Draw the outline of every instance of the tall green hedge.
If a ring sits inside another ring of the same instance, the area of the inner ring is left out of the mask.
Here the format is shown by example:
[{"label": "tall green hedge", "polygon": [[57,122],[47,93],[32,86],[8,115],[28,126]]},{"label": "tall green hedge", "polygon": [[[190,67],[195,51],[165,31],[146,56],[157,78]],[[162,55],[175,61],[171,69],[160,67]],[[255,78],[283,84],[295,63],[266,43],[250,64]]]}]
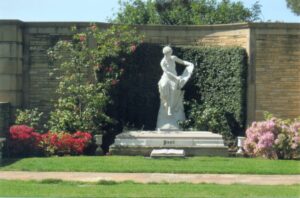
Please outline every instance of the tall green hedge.
[{"label": "tall green hedge", "polygon": [[[231,113],[236,121],[242,128],[245,126],[246,114],[246,80],[247,76],[246,53],[243,48],[235,47],[228,48],[220,47],[173,47],[174,54],[183,59],[195,63],[195,69],[191,78],[184,88],[185,92],[186,108],[186,115],[188,119],[186,127],[202,130],[210,130],[208,126],[202,126],[196,119],[207,119],[209,123],[213,118],[218,126],[214,132],[226,134],[230,133],[230,129],[224,115],[226,112]],[[125,127],[149,130],[155,130],[156,122],[159,106],[159,96],[157,84],[162,74],[160,62],[163,57],[162,52],[162,46],[151,44],[142,44],[137,49],[134,54],[124,60],[125,71],[123,76],[112,94],[113,102],[110,108],[110,114],[118,121],[120,129]],[[204,113],[209,113],[206,118],[199,117]],[[179,74],[183,68],[178,65]]]},{"label": "tall green hedge", "polygon": [[[186,92],[185,96],[187,103],[187,117],[189,118],[187,124],[191,125],[191,127],[203,130],[210,130],[214,132],[222,133],[226,136],[230,136],[231,132],[237,135],[243,131],[230,131],[233,130],[244,130],[246,119],[246,107],[247,73],[247,55],[245,49],[238,47],[232,47],[228,48],[222,47],[208,47],[190,48],[186,48],[179,48],[177,51],[177,55],[196,64],[194,72],[190,81],[185,88]],[[225,115],[228,115],[227,119]]]}]

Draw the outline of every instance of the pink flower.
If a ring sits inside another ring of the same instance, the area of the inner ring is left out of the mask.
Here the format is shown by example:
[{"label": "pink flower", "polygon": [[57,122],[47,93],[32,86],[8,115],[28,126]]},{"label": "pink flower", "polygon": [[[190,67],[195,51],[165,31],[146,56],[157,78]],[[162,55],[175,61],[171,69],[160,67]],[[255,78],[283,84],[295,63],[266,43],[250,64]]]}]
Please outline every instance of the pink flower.
[{"label": "pink flower", "polygon": [[95,31],[97,28],[97,26],[95,25],[93,25],[90,27],[92,31]]},{"label": "pink flower", "polygon": [[130,48],[130,50],[132,53],[135,52],[135,51],[137,47],[136,45],[132,45]]},{"label": "pink flower", "polygon": [[116,85],[119,81],[120,80],[117,80],[113,79],[111,83],[112,85]]},{"label": "pink flower", "polygon": [[86,40],[86,35],[84,34],[80,34],[79,37],[80,42],[82,42]]},{"label": "pink flower", "polygon": [[293,143],[291,146],[292,149],[295,149],[299,146],[295,143]]},{"label": "pink flower", "polygon": [[274,136],[272,132],[266,132],[265,134],[260,137],[258,144],[258,148],[263,149],[271,148],[274,142]]},{"label": "pink flower", "polygon": [[293,141],[300,144],[300,137],[299,136],[295,136],[293,139]]}]

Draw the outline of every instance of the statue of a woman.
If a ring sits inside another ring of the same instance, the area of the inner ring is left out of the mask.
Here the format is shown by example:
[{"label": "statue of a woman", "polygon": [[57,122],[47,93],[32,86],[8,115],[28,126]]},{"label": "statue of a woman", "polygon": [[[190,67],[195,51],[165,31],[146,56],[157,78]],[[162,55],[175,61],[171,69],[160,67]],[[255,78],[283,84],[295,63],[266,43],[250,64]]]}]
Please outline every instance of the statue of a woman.
[{"label": "statue of a woman", "polygon": [[[182,60],[175,56],[172,56],[172,51],[171,47],[167,46],[163,48],[163,52],[164,56],[160,64],[163,71],[163,74],[158,84],[160,96],[160,107],[158,115],[157,124],[157,130],[179,130],[178,121],[183,121],[185,118],[183,103],[184,92],[181,90],[186,83],[190,77],[195,66],[190,62]],[[175,62],[185,65],[186,67],[182,75],[180,76],[177,75]]]}]

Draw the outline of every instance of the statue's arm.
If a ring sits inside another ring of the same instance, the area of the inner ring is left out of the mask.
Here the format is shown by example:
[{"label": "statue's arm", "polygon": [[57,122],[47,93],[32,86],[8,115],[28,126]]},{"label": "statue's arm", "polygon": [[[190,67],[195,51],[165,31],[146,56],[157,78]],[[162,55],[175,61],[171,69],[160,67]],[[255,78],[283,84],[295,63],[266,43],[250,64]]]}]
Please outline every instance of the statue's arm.
[{"label": "statue's arm", "polygon": [[186,83],[191,76],[194,69],[194,64],[190,62],[186,61],[183,60],[175,56],[172,57],[175,62],[185,65],[186,67],[183,73],[180,77],[179,84],[180,88],[182,88]]},{"label": "statue's arm", "polygon": [[192,66],[193,68],[194,64],[188,61],[185,61],[181,59],[176,56],[173,56],[173,60],[178,63],[186,66]]}]

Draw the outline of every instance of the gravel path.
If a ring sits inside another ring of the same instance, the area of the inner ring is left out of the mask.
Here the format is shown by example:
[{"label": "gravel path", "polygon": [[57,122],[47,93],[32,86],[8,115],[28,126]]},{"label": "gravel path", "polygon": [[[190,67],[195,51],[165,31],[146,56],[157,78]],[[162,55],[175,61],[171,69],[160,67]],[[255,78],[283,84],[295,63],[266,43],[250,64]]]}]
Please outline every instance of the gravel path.
[{"label": "gravel path", "polygon": [[37,172],[15,171],[0,171],[0,179],[9,180],[37,180],[54,179],[58,179],[70,181],[96,182],[101,180],[118,181],[116,182],[128,181],[128,180],[140,183],[159,182],[177,183],[177,182],[200,183],[230,184],[234,184],[237,183],[242,184],[265,185],[287,185],[300,184],[300,175],[251,175],[229,174],[179,174],[157,173],[102,173],[80,172]]}]

